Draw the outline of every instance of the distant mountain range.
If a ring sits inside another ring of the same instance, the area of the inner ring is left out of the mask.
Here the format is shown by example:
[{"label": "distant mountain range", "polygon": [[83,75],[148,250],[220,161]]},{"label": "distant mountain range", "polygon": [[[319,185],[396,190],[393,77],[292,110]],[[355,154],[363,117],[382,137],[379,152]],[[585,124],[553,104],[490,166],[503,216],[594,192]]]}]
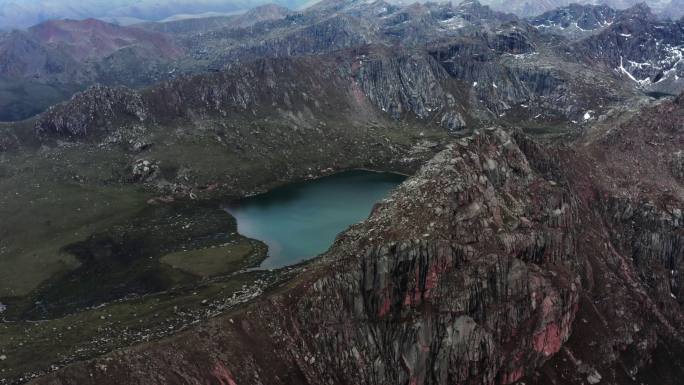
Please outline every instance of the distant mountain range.
[{"label": "distant mountain range", "polygon": [[175,77],[179,71],[188,72],[204,71],[214,66],[210,63],[206,64],[197,52],[205,49],[206,41],[213,41],[212,35],[201,37],[204,32],[248,27],[258,22],[282,18],[289,13],[288,9],[274,5],[264,5],[238,15],[183,19],[161,23],[150,22],[131,26],[121,26],[96,19],[72,20],[49,20],[24,30],[16,30],[0,34],[0,121],[23,119],[42,111],[49,106],[70,97],[74,93],[93,83],[139,87]]},{"label": "distant mountain range", "polygon": [[[285,57],[327,53],[365,44],[374,44],[387,47],[398,44],[414,46],[430,42],[439,47],[444,39],[450,40],[503,23],[512,36],[482,43],[488,45],[506,44],[513,54],[532,52],[535,45],[556,45],[561,42],[546,42],[549,36],[560,35],[581,54],[578,58],[594,65],[599,63],[635,82],[645,91],[676,93],[683,87],[684,69],[681,21],[660,20],[647,5],[640,5],[624,10],[617,10],[604,5],[572,5],[555,9],[538,16],[523,19],[510,13],[498,12],[478,2],[465,2],[458,4],[414,4],[404,7],[381,1],[350,1],[324,0],[300,12],[273,4],[260,6],[239,14],[198,18],[182,18],[174,21],[141,23],[131,26],[122,26],[95,19],[73,20],[50,20],[29,28],[0,34],[0,121],[25,119],[93,84],[139,88],[182,75],[219,71],[232,65],[266,57]],[[480,74],[463,74],[475,77],[467,81],[483,83]],[[483,100],[499,100],[493,94]],[[509,102],[519,101],[519,94]],[[551,61],[565,60],[554,57]],[[652,47],[646,51],[641,46]]]},{"label": "distant mountain range", "polygon": [[[126,25],[148,21],[159,21],[177,18],[185,18],[191,15],[225,14],[239,12],[270,2],[269,0],[201,0],[197,1],[183,0],[169,0],[165,1],[145,0],[138,1],[130,0],[89,0],[74,6],[73,2],[66,0],[0,0],[0,30],[9,30],[17,28],[25,28],[52,19],[78,19],[97,18]],[[483,0],[482,3],[500,11],[515,13],[520,16],[532,16],[573,3],[592,4],[603,4],[620,10],[644,2],[659,13],[678,18],[684,14],[684,2],[680,0]],[[298,9],[315,3],[318,1],[294,0],[274,0],[275,4],[293,9]],[[394,0],[389,3],[406,5],[417,1],[412,0]],[[456,0],[454,4],[460,3]]]},{"label": "distant mountain range", "polygon": [[[222,13],[229,13],[246,10],[270,2],[269,0],[167,0],[163,1],[149,0],[91,0],[80,2],[76,6],[73,1],[65,0],[0,0],[0,30],[9,30],[17,28],[25,28],[52,19],[80,19],[95,18],[119,21],[123,24],[146,21],[158,21],[175,17],[179,15],[201,14],[209,12]],[[276,0],[275,3],[292,9],[296,9],[308,2],[301,0]]]}]

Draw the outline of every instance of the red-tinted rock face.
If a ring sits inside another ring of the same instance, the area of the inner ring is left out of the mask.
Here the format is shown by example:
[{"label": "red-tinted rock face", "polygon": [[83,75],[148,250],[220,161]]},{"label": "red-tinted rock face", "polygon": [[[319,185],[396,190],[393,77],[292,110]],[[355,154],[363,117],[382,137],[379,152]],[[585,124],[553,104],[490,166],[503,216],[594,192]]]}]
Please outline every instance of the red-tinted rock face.
[{"label": "red-tinted rock face", "polygon": [[[673,193],[654,195],[653,187],[628,195],[605,183],[591,167],[608,161],[595,158],[595,148],[608,142],[591,143],[576,150],[541,146],[518,133],[511,135],[495,128],[458,141],[439,154],[374,210],[370,218],[340,236],[329,252],[295,280],[248,307],[165,341],[113,354],[106,358],[72,366],[36,382],[43,384],[148,384],[153,377],[156,384],[197,383],[246,384],[507,384],[519,382],[545,384],[626,383],[673,384],[683,372],[681,363],[683,312],[677,297],[681,294],[684,245],[680,199]],[[663,198],[651,204],[643,200],[654,197]]]}]

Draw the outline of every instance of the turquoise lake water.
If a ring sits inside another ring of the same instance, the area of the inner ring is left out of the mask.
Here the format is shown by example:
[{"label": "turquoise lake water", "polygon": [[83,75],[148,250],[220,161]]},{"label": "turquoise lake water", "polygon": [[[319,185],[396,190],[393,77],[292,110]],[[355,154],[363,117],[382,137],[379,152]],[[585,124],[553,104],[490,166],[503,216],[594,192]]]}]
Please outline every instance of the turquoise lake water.
[{"label": "turquoise lake water", "polygon": [[272,269],[294,264],[321,254],[329,248],[338,234],[350,226],[367,218],[375,203],[387,196],[392,189],[405,180],[404,176],[395,174],[364,171],[350,171],[318,179],[292,184],[278,188],[266,193],[243,199],[230,205],[226,208],[237,220],[238,230],[242,235],[262,241],[269,246],[269,256],[259,268]]}]

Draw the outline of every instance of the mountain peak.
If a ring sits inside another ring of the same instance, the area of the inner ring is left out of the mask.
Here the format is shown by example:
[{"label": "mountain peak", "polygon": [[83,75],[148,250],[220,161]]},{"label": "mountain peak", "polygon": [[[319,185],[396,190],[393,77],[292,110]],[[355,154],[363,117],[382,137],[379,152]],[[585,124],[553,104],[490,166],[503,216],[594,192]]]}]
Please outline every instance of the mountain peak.
[{"label": "mountain peak", "polygon": [[652,20],[656,18],[650,6],[644,2],[642,2],[635,5],[620,12],[619,17],[622,20],[628,20],[632,19],[641,20]]}]

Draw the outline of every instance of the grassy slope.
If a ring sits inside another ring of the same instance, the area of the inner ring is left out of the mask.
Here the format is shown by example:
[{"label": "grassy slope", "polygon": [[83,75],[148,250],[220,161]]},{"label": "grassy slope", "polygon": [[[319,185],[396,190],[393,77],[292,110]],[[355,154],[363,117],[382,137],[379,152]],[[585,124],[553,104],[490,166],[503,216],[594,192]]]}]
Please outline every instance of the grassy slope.
[{"label": "grassy slope", "polygon": [[8,79],[4,79],[0,78],[0,121],[13,121],[25,119],[43,111],[50,106],[68,99],[76,92],[83,88],[77,85],[61,84],[55,84],[55,85],[29,81]]}]

